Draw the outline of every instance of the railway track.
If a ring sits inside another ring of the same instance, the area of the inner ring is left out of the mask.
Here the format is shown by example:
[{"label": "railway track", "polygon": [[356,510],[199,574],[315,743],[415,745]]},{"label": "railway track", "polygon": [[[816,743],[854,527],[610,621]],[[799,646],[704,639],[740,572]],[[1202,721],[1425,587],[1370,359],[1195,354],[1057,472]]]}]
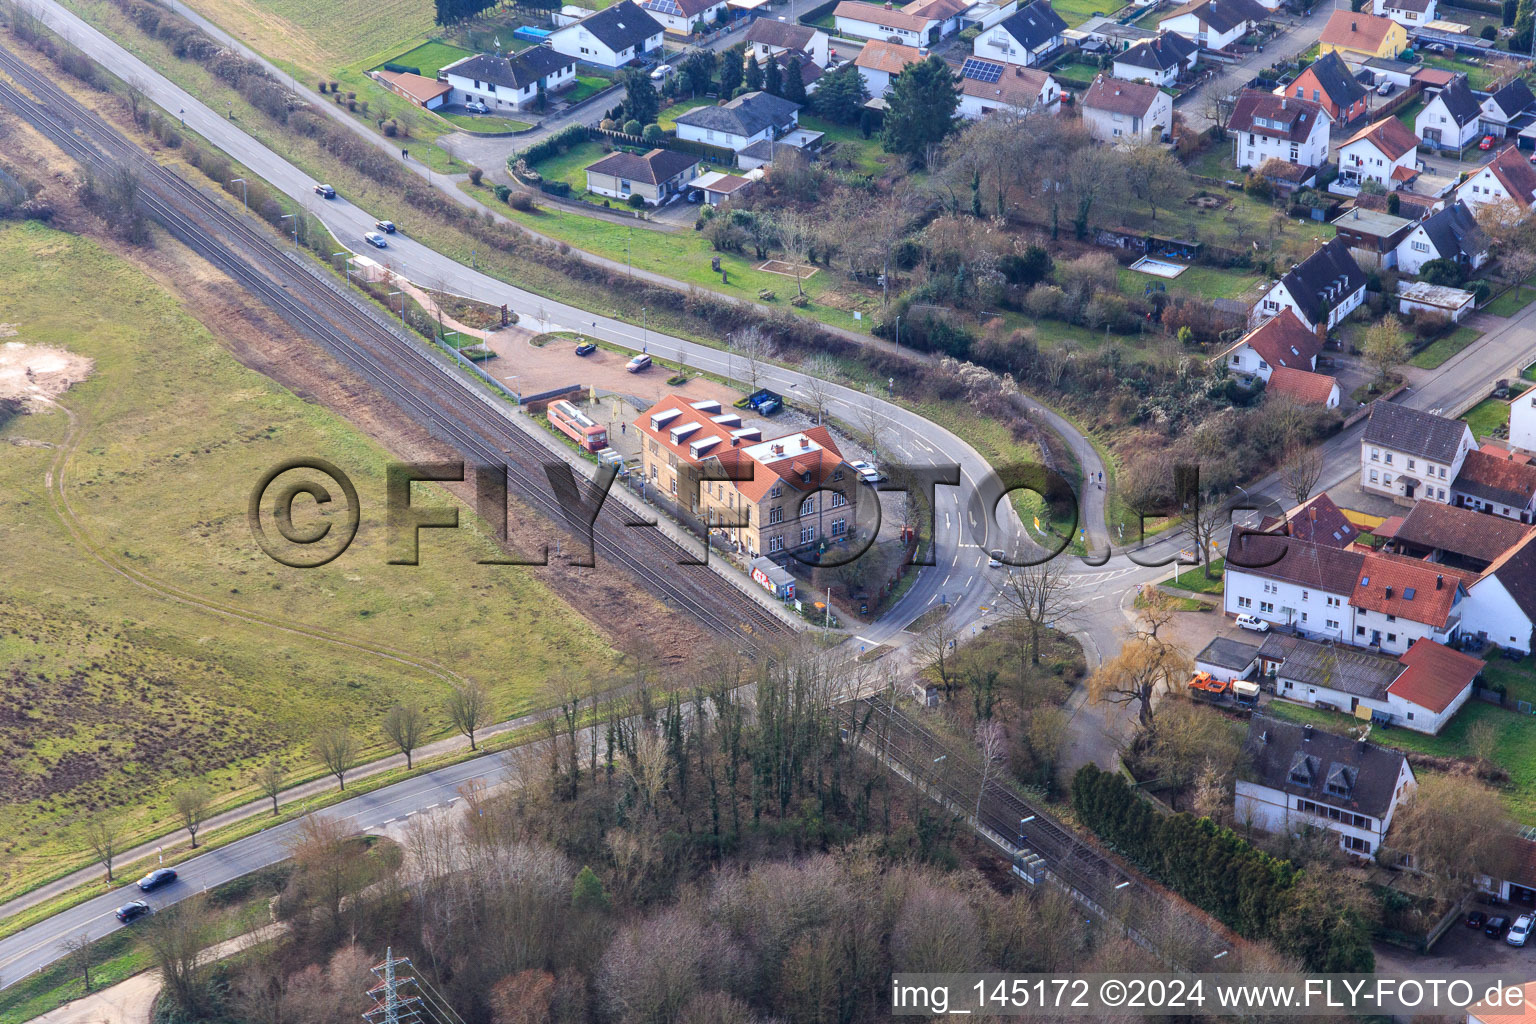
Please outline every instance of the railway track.
[{"label": "railway track", "polygon": [[[535,509],[580,537],[586,532],[580,514],[561,505],[550,490],[544,468],[549,453],[506,415],[499,403],[427,351],[376,310],[273,239],[266,229],[151,159],[143,150],[5,47],[0,47],[0,70],[16,84],[0,79],[0,101],[83,165],[98,171],[121,165],[135,169],[141,181],[140,201],[148,216],[259,299],[301,333],[362,376],[406,414],[475,463],[507,466],[509,489]],[[730,638],[756,653],[793,633],[783,623],[706,567],[678,564],[687,553],[657,531],[630,526],[631,517],[615,500],[605,503],[592,529],[595,553],[629,570],[646,588],[692,616],[714,634]]]}]

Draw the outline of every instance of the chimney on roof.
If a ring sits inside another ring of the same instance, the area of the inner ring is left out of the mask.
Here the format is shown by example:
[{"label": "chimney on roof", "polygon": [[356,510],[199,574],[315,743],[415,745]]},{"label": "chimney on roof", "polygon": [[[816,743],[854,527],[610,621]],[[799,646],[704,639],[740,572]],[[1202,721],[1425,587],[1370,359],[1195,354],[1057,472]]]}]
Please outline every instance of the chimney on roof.
[{"label": "chimney on roof", "polygon": [[1287,109],[1288,105],[1288,97],[1282,96],[1282,110]]},{"label": "chimney on roof", "polygon": [[1309,519],[1315,523],[1317,519],[1317,510],[1315,506],[1311,506],[1308,510],[1309,514]]},{"label": "chimney on roof", "polygon": [[1313,728],[1311,724],[1306,724],[1303,728],[1303,742],[1310,742]]},{"label": "chimney on roof", "polygon": [[1358,22],[1352,20],[1351,25],[1351,33],[1358,31]]},{"label": "chimney on roof", "polygon": [[802,436],[800,439],[800,445],[802,449],[808,449],[810,446],[810,440],[807,438]]},{"label": "chimney on roof", "polygon": [[1443,583],[1444,579],[1443,574],[1437,574],[1436,583],[1436,589],[1438,590],[1443,589]]},{"label": "chimney on roof", "polygon": [[1387,585],[1384,589],[1384,595],[1386,599],[1390,600],[1392,596],[1392,591],[1393,589],[1391,585]]}]

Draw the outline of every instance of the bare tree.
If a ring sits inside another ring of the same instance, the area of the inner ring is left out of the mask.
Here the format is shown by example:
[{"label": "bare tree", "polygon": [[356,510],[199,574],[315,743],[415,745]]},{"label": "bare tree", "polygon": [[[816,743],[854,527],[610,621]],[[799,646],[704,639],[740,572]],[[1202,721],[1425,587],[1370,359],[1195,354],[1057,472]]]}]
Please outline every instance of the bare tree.
[{"label": "bare tree", "polygon": [[1417,789],[1397,812],[1394,821],[1392,845],[1413,856],[1414,865],[1449,893],[1470,888],[1477,876],[1506,877],[1510,864],[1512,824],[1498,794],[1475,779],[1465,776],[1427,774],[1421,778]]},{"label": "bare tree", "polygon": [[1229,522],[1230,514],[1226,504],[1211,498],[1198,502],[1183,517],[1183,528],[1192,545],[1196,559],[1203,567],[1204,575],[1207,580],[1213,579],[1211,553],[1215,546],[1216,536]]},{"label": "bare tree", "polygon": [[817,423],[822,423],[829,403],[836,390],[834,382],[840,373],[840,368],[835,360],[825,353],[817,353],[802,363],[801,368],[807,378],[801,388],[810,395],[816,407],[815,414]]},{"label": "bare tree", "polygon": [[1156,220],[1158,207],[1175,201],[1185,194],[1184,184],[1189,178],[1184,168],[1163,145],[1149,142],[1133,147],[1125,153],[1122,166],[1128,191],[1131,195],[1148,205],[1152,221]]},{"label": "bare tree", "polygon": [[1320,479],[1325,465],[1321,448],[1294,440],[1288,446],[1280,468],[1281,479],[1297,506],[1305,502]]},{"label": "bare tree", "polygon": [[183,827],[188,831],[192,848],[197,849],[197,834],[208,815],[212,798],[212,792],[207,786],[200,783],[194,783],[179,788],[172,794],[172,801],[175,812]]},{"label": "bare tree", "polygon": [[113,882],[113,866],[121,836],[120,825],[115,819],[105,816],[99,816],[87,822],[85,828],[85,835],[87,844],[98,862],[103,865],[106,871],[106,880],[109,884]]},{"label": "bare tree", "polygon": [[256,784],[261,793],[272,801],[272,810],[273,816],[277,816],[279,812],[278,798],[283,788],[285,780],[284,773],[281,766],[277,761],[273,760],[259,768],[255,777]]},{"label": "bare tree", "polygon": [[947,613],[923,631],[912,645],[919,664],[932,667],[937,674],[946,697],[950,694],[952,686],[953,664],[956,654],[955,650],[959,633]]},{"label": "bare tree", "polygon": [[194,1019],[206,996],[202,980],[206,969],[203,951],[212,941],[211,927],[214,917],[209,913],[205,897],[199,894],[155,914],[143,934],[162,979],[164,990],[177,1007]]},{"label": "bare tree", "polygon": [[1389,313],[1376,324],[1367,328],[1362,349],[1362,355],[1367,364],[1376,369],[1379,381],[1386,381],[1397,367],[1406,360],[1408,354],[1406,338],[1403,331],[1401,318]]},{"label": "bare tree", "polygon": [[1513,279],[1517,298],[1522,294],[1525,284],[1536,271],[1536,250],[1524,245],[1520,245],[1509,249],[1502,257],[1505,273]]},{"label": "bare tree", "polygon": [[752,327],[735,333],[733,347],[737,354],[744,362],[744,376],[748,385],[749,393],[759,390],[761,378],[765,368],[764,364],[770,362],[776,354],[776,349],[769,335],[762,328]]},{"label": "bare tree", "polygon": [[802,271],[804,264],[810,263],[816,249],[820,228],[819,222],[808,215],[796,212],[784,211],[777,215],[779,243],[785,253],[794,261],[798,296],[804,296]]},{"label": "bare tree", "polygon": [[1010,625],[1019,641],[1022,665],[1024,650],[1030,665],[1039,665],[1042,632],[1078,609],[1070,596],[1070,581],[1065,560],[1051,559],[1038,564],[1019,567],[1010,571],[1000,589],[1001,603],[1010,611]]},{"label": "bare tree", "polygon": [[387,713],[382,723],[381,728],[387,739],[406,756],[408,770],[413,769],[413,751],[418,745],[427,728],[426,717],[422,710],[414,705],[395,704]]},{"label": "bare tree", "polygon": [[989,783],[1005,762],[1007,742],[1005,731],[1001,722],[995,719],[988,719],[977,724],[975,732],[976,743],[981,760],[981,775],[975,810],[975,819],[979,824],[981,806],[984,794]]},{"label": "bare tree", "polygon": [[445,707],[453,726],[469,739],[472,751],[476,749],[476,731],[485,724],[490,710],[489,694],[484,684],[476,680],[468,680],[463,683],[454,685],[445,701]]},{"label": "bare tree", "polygon": [[74,971],[82,976],[84,992],[89,993],[92,987],[91,980],[91,970],[94,964],[95,953],[92,941],[87,933],[83,932],[66,939],[62,944],[67,959]]},{"label": "bare tree", "polygon": [[355,763],[357,754],[356,741],[349,728],[341,723],[321,729],[312,740],[311,754],[329,773],[338,779],[339,789],[344,790],[345,775]]}]

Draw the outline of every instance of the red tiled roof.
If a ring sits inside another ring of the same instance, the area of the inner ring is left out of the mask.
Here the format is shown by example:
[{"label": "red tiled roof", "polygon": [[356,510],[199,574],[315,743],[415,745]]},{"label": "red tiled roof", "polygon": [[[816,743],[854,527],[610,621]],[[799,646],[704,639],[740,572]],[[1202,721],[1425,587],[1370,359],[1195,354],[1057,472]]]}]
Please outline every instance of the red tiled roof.
[{"label": "red tiled roof", "polygon": [[[1328,118],[1320,104],[1292,97],[1277,96],[1265,91],[1248,89],[1239,94],[1229,121],[1228,131],[1254,133],[1273,138],[1283,138],[1293,142],[1301,142],[1309,138],[1319,120],[1327,122]],[[1274,122],[1286,124],[1286,129],[1271,127]],[[1257,124],[1255,119],[1263,119],[1267,124]]]},{"label": "red tiled roof", "polygon": [[1524,508],[1536,493],[1536,466],[1511,458],[1509,452],[1497,457],[1477,449],[1467,453],[1453,488],[1487,501],[1496,501],[1512,507]]},{"label": "red tiled roof", "polygon": [[1370,554],[1365,557],[1349,603],[1355,607],[1397,616],[1410,621],[1442,627],[1447,623],[1457,591],[1464,579],[1462,574],[1441,565],[1380,554]]},{"label": "red tiled roof", "polygon": [[1337,387],[1337,380],[1331,376],[1284,366],[1275,366],[1267,385],[1267,392],[1286,396],[1301,404],[1313,404],[1324,405],[1329,401]]},{"label": "red tiled roof", "polygon": [[1511,460],[1523,464],[1531,464],[1532,456],[1525,453],[1511,450],[1491,441],[1486,441],[1479,447],[1478,451],[1502,460]]},{"label": "red tiled roof", "polygon": [[1388,117],[1357,132],[1339,146],[1343,148],[1360,141],[1368,141],[1389,159],[1394,160],[1418,146],[1420,140],[1411,130],[1395,117]]},{"label": "red tiled roof", "polygon": [[1286,528],[1284,532],[1291,537],[1333,548],[1345,548],[1356,539],[1357,531],[1326,493],[1321,493],[1286,513],[1285,520]]},{"label": "red tiled roof", "polygon": [[1311,371],[1313,358],[1322,350],[1323,342],[1287,307],[1247,334],[1222,355],[1246,343],[1272,368],[1286,367]]},{"label": "red tiled roof", "polygon": [[1339,9],[1334,11],[1319,37],[1320,43],[1337,46],[1356,51],[1374,53],[1378,51],[1395,23],[1391,19],[1360,12]]},{"label": "red tiled roof", "polygon": [[1430,68],[1426,67],[1414,72],[1411,76],[1411,80],[1420,82],[1427,86],[1434,87],[1442,87],[1449,84],[1456,77],[1456,73],[1436,68]]},{"label": "red tiled roof", "polygon": [[1150,110],[1160,91],[1157,87],[1143,83],[1122,81],[1099,74],[1084,95],[1082,105],[1087,108],[1105,110],[1115,113],[1137,116],[1146,114]]},{"label": "red tiled roof", "polygon": [[376,75],[405,94],[423,104],[451,91],[452,87],[447,83],[441,82],[408,72],[394,72],[381,69]]},{"label": "red tiled roof", "polygon": [[1398,659],[1408,668],[1388,686],[1388,693],[1437,713],[1442,712],[1469,687],[1485,665],[1483,661],[1425,638],[1420,638]]},{"label": "red tiled roof", "polygon": [[1527,206],[1531,204],[1533,192],[1536,192],[1536,167],[1532,167],[1525,154],[1520,151],[1512,144],[1503,150],[1487,165],[1488,169],[1517,202]]},{"label": "red tiled roof", "polygon": [[904,45],[880,41],[871,41],[865,45],[854,62],[857,67],[894,74],[900,73],[907,65],[921,61],[923,57],[918,48]]},{"label": "red tiled roof", "polygon": [[1391,539],[1395,537],[1398,530],[1403,524],[1405,516],[1395,515],[1386,518],[1382,523],[1370,531],[1373,537],[1384,539]]},{"label": "red tiled roof", "polygon": [[879,4],[863,2],[859,0],[842,0],[834,10],[834,17],[840,17],[889,28],[896,28],[919,32],[925,30],[930,21],[937,19],[895,10],[888,10]]}]

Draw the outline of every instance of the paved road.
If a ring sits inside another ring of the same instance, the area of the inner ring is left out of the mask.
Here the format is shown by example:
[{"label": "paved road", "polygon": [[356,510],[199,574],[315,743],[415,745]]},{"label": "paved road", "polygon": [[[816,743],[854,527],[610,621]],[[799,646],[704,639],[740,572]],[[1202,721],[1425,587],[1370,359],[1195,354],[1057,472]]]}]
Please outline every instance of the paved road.
[{"label": "paved road", "polygon": [[1223,97],[1237,91],[1260,70],[1280,60],[1289,59],[1305,51],[1315,43],[1334,9],[1334,5],[1319,3],[1307,16],[1298,19],[1277,13],[1270,20],[1281,27],[1281,32],[1266,44],[1262,52],[1256,51],[1179,98],[1176,105],[1186,124],[1199,132],[1214,124],[1210,111],[1212,97]]}]

